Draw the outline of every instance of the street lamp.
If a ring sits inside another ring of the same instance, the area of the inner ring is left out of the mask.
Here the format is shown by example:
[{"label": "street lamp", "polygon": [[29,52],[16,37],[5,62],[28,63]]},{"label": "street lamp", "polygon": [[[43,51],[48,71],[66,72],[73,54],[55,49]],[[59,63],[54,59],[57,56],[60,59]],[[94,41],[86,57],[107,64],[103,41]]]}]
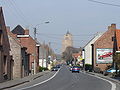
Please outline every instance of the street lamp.
[{"label": "street lamp", "polygon": [[[37,32],[37,28],[36,27],[42,24],[38,24],[33,28],[34,30],[34,36],[35,44],[35,48],[34,52],[35,50],[34,55],[34,74],[36,74],[36,68],[37,70],[36,65],[36,49],[37,37],[36,36]],[[47,22],[43,22],[46,24],[50,23],[48,20]]]}]

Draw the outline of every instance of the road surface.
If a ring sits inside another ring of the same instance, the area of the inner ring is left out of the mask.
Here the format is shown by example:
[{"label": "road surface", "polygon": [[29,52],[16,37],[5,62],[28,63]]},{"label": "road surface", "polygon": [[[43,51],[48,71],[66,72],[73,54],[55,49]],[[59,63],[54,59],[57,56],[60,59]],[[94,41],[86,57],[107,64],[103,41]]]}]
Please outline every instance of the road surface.
[{"label": "road surface", "polygon": [[[55,77],[48,81],[42,84],[35,86],[37,85],[33,86],[35,85],[32,86],[32,81],[30,86],[28,83],[29,86],[26,85],[27,88],[23,87],[22,88],[24,89],[18,89],[21,90],[111,90],[112,85],[108,82],[104,80],[97,78],[93,76],[91,76],[87,74],[82,72],[78,73],[72,73],[67,66],[63,66],[58,73],[57,73]],[[13,87],[12,90],[14,90]],[[14,89],[17,90],[17,88]],[[18,88],[20,88],[19,86]]]}]

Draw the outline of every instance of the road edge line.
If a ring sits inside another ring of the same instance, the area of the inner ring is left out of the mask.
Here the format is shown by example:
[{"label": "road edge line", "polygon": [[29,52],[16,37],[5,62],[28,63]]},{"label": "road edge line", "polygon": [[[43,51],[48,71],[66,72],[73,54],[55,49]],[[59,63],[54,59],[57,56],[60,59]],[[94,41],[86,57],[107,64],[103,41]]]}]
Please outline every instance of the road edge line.
[{"label": "road edge line", "polygon": [[23,90],[31,88],[42,84],[47,82],[55,77],[61,69],[61,67],[53,76],[48,79],[45,80],[41,82],[28,87],[23,88],[19,89],[16,90]]},{"label": "road edge line", "polygon": [[112,88],[111,86],[111,90],[116,90],[116,84],[111,81],[104,78],[96,75],[92,75],[88,73],[85,73],[88,75],[101,79],[105,81],[106,81],[111,84]]}]

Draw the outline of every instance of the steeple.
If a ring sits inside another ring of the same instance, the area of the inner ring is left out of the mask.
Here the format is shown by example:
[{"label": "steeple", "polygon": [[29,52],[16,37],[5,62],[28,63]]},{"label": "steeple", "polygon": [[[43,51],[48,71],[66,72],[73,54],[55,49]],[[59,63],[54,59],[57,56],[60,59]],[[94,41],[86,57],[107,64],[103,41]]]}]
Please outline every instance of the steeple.
[{"label": "steeple", "polygon": [[66,35],[70,34],[69,30],[68,29]]}]

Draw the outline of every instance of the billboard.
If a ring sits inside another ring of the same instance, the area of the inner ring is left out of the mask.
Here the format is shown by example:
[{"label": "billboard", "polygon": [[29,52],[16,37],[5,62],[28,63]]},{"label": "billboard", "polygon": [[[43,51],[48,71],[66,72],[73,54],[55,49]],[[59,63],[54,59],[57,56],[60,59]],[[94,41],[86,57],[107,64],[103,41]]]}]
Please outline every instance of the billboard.
[{"label": "billboard", "polygon": [[105,48],[103,49],[96,49],[96,63],[99,64],[101,63],[102,64],[112,63],[113,61],[112,57],[113,55],[113,49],[106,48],[108,49]]}]

